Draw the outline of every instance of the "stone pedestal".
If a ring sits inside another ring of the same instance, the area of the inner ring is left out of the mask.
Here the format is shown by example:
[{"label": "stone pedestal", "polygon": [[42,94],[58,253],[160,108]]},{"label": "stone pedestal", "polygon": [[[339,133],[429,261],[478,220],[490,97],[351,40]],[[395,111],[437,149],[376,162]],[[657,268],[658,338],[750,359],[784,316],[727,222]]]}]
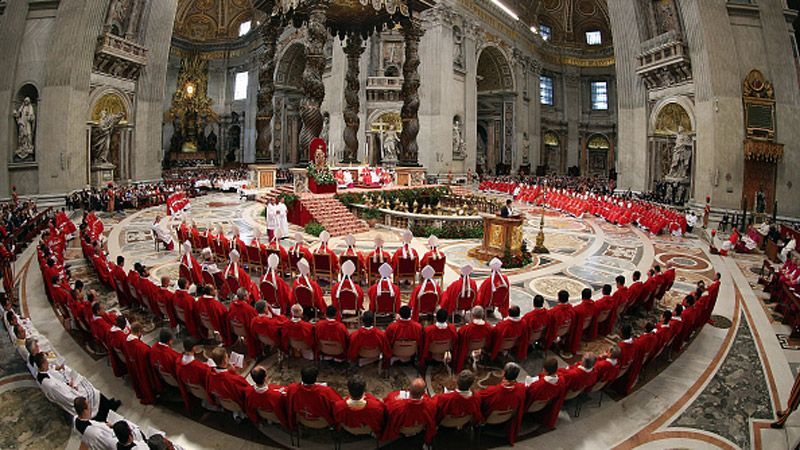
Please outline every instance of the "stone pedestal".
[{"label": "stone pedestal", "polygon": [[114,173],[116,166],[110,163],[99,163],[92,166],[91,171],[91,182],[93,187],[100,188],[106,186],[109,182],[113,182],[114,178]]},{"label": "stone pedestal", "polygon": [[273,165],[267,165],[253,164],[249,166],[254,174],[254,184],[258,189],[273,188],[276,186],[276,178],[277,168]]},{"label": "stone pedestal", "polygon": [[425,169],[422,167],[396,167],[396,173],[397,177],[396,184],[398,186],[421,186],[424,184],[425,176]]}]

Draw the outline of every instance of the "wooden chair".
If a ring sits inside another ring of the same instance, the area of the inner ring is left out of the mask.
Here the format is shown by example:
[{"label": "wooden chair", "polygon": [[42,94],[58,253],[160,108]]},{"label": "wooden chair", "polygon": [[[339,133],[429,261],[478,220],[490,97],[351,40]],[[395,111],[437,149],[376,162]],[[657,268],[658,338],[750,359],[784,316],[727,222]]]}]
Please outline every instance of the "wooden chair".
[{"label": "wooden chair", "polygon": [[[497,410],[491,411],[487,417],[485,418],[484,425],[496,426],[499,425],[504,424],[512,420],[515,415],[515,410],[511,409],[505,410]],[[480,441],[480,437],[481,433],[479,432],[478,437],[478,444]],[[479,427],[479,431],[482,429]]]},{"label": "wooden chair", "polygon": [[398,284],[402,283],[402,281],[409,281],[412,287],[415,286],[417,273],[418,261],[416,258],[403,258],[401,256],[398,260],[398,264],[397,271],[395,275]]},{"label": "wooden chair", "polygon": [[179,388],[179,384],[177,380],[173,377],[173,375],[169,373],[164,371],[159,367],[157,367],[157,370],[161,378],[166,384],[175,388]]},{"label": "wooden chair", "polygon": [[312,308],[315,312],[315,318],[317,317],[320,312],[318,312],[314,300],[314,295],[313,291],[310,287],[300,284],[298,284],[294,289],[294,296],[295,302],[299,304],[305,308]]},{"label": "wooden chair", "polygon": [[289,342],[289,354],[287,360],[287,368],[290,361],[291,361],[291,357],[293,353],[297,353],[301,354],[306,351],[314,351],[305,341],[292,339],[290,337]]},{"label": "wooden chair", "polygon": [[[371,428],[367,425],[363,425],[357,428],[349,427],[343,424],[340,424],[340,431],[348,434],[352,436],[360,437],[364,436],[368,437],[372,437],[373,432]],[[335,444],[335,449],[342,449],[342,437],[343,436],[339,435]],[[375,449],[379,448],[379,442],[377,437],[374,437],[375,443]]]},{"label": "wooden chair", "polygon": [[368,262],[367,269],[367,284],[370,285],[374,284],[375,280],[379,280],[381,278],[380,276],[379,269],[383,262],[377,261],[377,262],[370,258]]},{"label": "wooden chair", "polygon": [[486,308],[487,310],[491,309],[495,309],[497,304],[498,304],[499,300],[509,295],[509,290],[508,286],[498,286],[492,294],[490,298],[490,301]]},{"label": "wooden chair", "polygon": [[323,356],[332,357],[337,357],[344,354],[345,350],[342,345],[339,341],[324,340],[320,340],[319,343],[318,349],[320,356],[320,361]]},{"label": "wooden chair", "polygon": [[485,353],[487,342],[487,338],[476,340],[471,340],[467,342],[467,356],[472,356],[475,351],[479,350],[483,353]]},{"label": "wooden chair", "polygon": [[417,297],[417,302],[418,314],[421,316],[431,316],[435,313],[437,305],[439,304],[440,298],[437,292],[432,291],[428,291]]},{"label": "wooden chair", "polygon": [[260,247],[250,246],[246,246],[246,252],[248,263],[248,268],[252,271],[256,273],[262,273],[266,265],[265,262],[267,260],[262,260],[262,253]]},{"label": "wooden chair", "polygon": [[363,304],[360,304],[358,298],[358,293],[346,287],[342,287],[338,299],[338,304],[334,305],[343,316],[347,312],[353,311],[356,316],[360,316],[363,310]]},{"label": "wooden chair", "polygon": [[428,264],[434,269],[434,276],[433,278],[439,281],[439,285],[443,288],[444,273],[446,264],[446,257],[443,253],[440,258],[435,259],[431,258],[428,260]]},{"label": "wooden chair", "polygon": [[387,291],[376,296],[375,303],[375,309],[374,313],[377,315],[389,315],[389,314],[393,317],[397,313],[396,308],[396,296],[400,296],[400,292],[395,292],[393,295]]},{"label": "wooden chair", "polygon": [[[331,433],[331,438],[335,443],[335,437],[334,433],[335,431],[334,424],[329,423],[324,417],[308,417],[300,413],[296,413],[296,422],[298,425],[297,429],[296,442],[297,447],[300,447],[300,440],[303,429],[322,430],[328,429]],[[296,444],[292,441],[292,445]]]},{"label": "wooden chair", "polygon": [[517,346],[519,342],[519,336],[511,338],[504,338],[501,343],[500,348],[500,352],[506,352],[511,350]]},{"label": "wooden chair", "polygon": [[207,392],[204,386],[189,383],[185,383],[187,388],[192,395],[197,398],[203,401],[209,401],[209,397]]},{"label": "wooden chair", "polygon": [[439,361],[443,361],[445,353],[449,352],[452,354],[454,350],[455,344],[455,340],[439,340],[431,342],[428,350],[430,354],[432,359]]},{"label": "wooden chair", "polygon": [[194,228],[191,234],[191,240],[194,253],[195,252],[200,252],[204,248],[208,246],[208,241],[205,235],[201,233]]},{"label": "wooden chair", "polygon": [[392,356],[397,358],[403,361],[410,361],[417,355],[418,351],[418,345],[417,341],[413,340],[398,340],[393,343],[392,349]]},{"label": "wooden chair", "polygon": [[456,417],[452,416],[448,414],[443,417],[439,424],[439,427],[446,428],[461,430],[472,421],[472,414]]},{"label": "wooden chair", "polygon": [[455,317],[457,312],[464,316],[467,311],[471,310],[474,305],[477,293],[473,290],[469,289],[464,297],[459,292],[452,314],[451,321],[455,324]]},{"label": "wooden chair", "polygon": [[267,303],[269,307],[274,308],[280,309],[282,313],[286,313],[283,310],[282,304],[278,298],[278,294],[277,287],[268,279],[260,281],[259,288],[261,294],[261,298]]},{"label": "wooden chair", "polygon": [[538,400],[540,401],[535,401],[531,404],[526,412],[528,413],[532,413],[540,411],[544,409],[552,400]]},{"label": "wooden chair", "polygon": [[160,252],[161,242],[157,235],[156,235],[155,231],[151,230],[150,229],[151,238],[153,241],[154,245],[154,249],[156,252]]},{"label": "wooden chair", "polygon": [[244,414],[244,412],[237,402],[227,398],[215,395],[215,399],[220,406],[226,410],[236,414]]},{"label": "wooden chair", "polygon": [[338,275],[337,271],[333,266],[331,255],[324,253],[315,253],[312,255],[313,263],[313,273],[316,278],[325,277],[332,285]]}]

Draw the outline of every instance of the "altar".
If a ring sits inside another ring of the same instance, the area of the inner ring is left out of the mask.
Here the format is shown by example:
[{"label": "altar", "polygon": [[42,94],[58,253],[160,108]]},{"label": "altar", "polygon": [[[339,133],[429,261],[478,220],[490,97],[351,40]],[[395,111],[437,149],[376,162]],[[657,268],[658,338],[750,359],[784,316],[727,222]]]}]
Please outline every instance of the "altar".
[{"label": "altar", "polygon": [[495,257],[503,259],[507,254],[512,257],[518,256],[522,255],[523,227],[525,220],[522,215],[513,216],[505,218],[496,215],[482,214],[484,232],[482,245],[469,251],[469,255],[481,260],[487,261]]}]

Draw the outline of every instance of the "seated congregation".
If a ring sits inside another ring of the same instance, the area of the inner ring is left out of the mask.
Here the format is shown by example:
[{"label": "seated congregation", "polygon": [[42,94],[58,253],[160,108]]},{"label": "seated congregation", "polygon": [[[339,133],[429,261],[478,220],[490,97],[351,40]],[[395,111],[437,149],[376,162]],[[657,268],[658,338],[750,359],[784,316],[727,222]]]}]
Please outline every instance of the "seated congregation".
[{"label": "seated congregation", "polygon": [[[63,259],[67,237],[59,227],[44,233],[37,253],[48,297],[66,325],[90,337],[107,354],[114,376],[126,376],[142,405],[163,402],[167,391],[178,390],[187,411],[198,407],[231,412],[236,420],[281,426],[299,441],[300,429],[328,429],[347,434],[374,436],[380,443],[415,435],[430,444],[439,429],[492,426],[503,428],[509,443],[515,443],[524,416],[531,416],[546,429],[553,428],[566,401],[577,410],[588,395],[608,388],[626,396],[636,387],[643,369],[659,358],[670,361],[709,320],[719,292],[720,277],[707,287],[702,283],[677,306],[663,311],[659,323],[649,322],[635,331],[627,315],[658,308],[675,281],[675,268],[652,266],[645,281],[636,270],[629,285],[624,275],[616,276],[616,286],[604,285],[598,300],[588,288],[573,303],[567,290],[558,291],[557,304],[549,309],[541,294],[532,298],[533,308],[525,314],[510,301],[510,283],[499,259],[490,261],[490,275],[478,284],[469,265],[462,266],[458,278],[444,287],[445,257],[435,236],[428,239],[430,250],[421,257],[411,246],[413,235],[405,231],[402,245],[391,255],[379,236],[371,252],[359,252],[351,235],[344,239],[348,247],[338,255],[328,246],[329,234],[322,232],[318,248],[308,248],[299,232],[292,247],[284,248],[279,231],[264,245],[257,236],[246,245],[235,228],[229,237],[219,228],[202,232],[193,224],[181,223],[176,230],[182,248],[178,283],[163,275],[155,284],[146,267],[137,262],[126,273],[123,255],[110,262],[103,248],[102,220],[89,212],[80,226],[81,247],[101,283],[114,291],[121,307],[148,314],[164,325],[154,346],[142,342],[143,326],[105,308],[92,291],[84,294],[82,281],[72,279]],[[428,367],[445,365],[456,375],[456,391],[432,394],[422,377],[411,380],[409,387],[378,399],[370,395],[358,367],[376,363],[381,374],[387,374],[398,361],[424,375]],[[300,380],[285,386],[268,381],[263,359],[276,354],[279,365],[307,359]],[[330,360],[350,364],[352,373],[347,382],[347,392],[337,392],[318,380],[320,363]],[[557,352],[565,359],[572,359],[586,342],[603,335],[617,341],[600,354],[585,350],[576,362],[563,368],[547,351]],[[479,366],[504,367],[501,383],[476,390],[475,376]],[[520,363],[534,355],[544,354],[539,376],[520,377]],[[181,352],[174,349],[176,332],[181,336]]]}]

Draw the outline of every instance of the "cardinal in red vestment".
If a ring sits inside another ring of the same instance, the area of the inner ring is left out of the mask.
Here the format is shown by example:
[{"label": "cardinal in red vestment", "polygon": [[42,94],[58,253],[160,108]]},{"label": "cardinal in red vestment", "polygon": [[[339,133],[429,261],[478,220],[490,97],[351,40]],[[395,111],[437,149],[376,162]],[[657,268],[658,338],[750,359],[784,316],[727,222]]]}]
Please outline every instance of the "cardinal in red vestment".
[{"label": "cardinal in red vestment", "polygon": [[155,384],[161,394],[168,384],[162,377],[162,373],[170,375],[177,381],[176,363],[181,355],[171,347],[174,341],[174,335],[170,330],[162,328],[159,334],[159,341],[152,346],[149,353],[150,361],[153,371],[153,378],[159,382]]},{"label": "cardinal in red vestment", "polygon": [[[477,287],[476,283],[470,276],[473,270],[472,266],[468,264],[461,267],[461,276],[455,281],[448,286],[442,298],[442,302],[440,306],[450,312],[465,311],[471,309],[475,304],[475,300],[477,293]],[[468,299],[472,299],[471,303]]]},{"label": "cardinal in red vestment", "polygon": [[563,404],[567,388],[567,384],[564,378],[559,376],[558,371],[558,361],[553,357],[548,357],[543,364],[543,372],[537,376],[533,378],[526,388],[526,399],[524,412],[527,412],[534,403],[547,402],[543,409],[536,412],[540,417],[542,425],[550,429],[554,428],[560,411]]},{"label": "cardinal in red vestment", "polygon": [[372,351],[376,351],[384,359],[384,365],[386,365],[392,356],[392,350],[384,332],[378,328],[374,327],[374,315],[372,311],[367,311],[361,316],[362,326],[351,335],[348,350],[348,359],[353,362],[363,365],[373,362],[374,358],[361,357],[363,350]]},{"label": "cardinal in red vestment", "polygon": [[339,262],[338,257],[333,250],[329,249],[328,243],[331,236],[328,231],[322,231],[319,236],[320,241],[320,245],[314,252],[314,254],[325,254],[329,255],[330,259],[330,265],[332,273],[334,274],[338,273],[339,266]]},{"label": "cardinal in red vestment", "polygon": [[[423,345],[423,327],[418,321],[412,321],[411,314],[411,308],[407,305],[403,305],[399,311],[399,317],[386,328],[386,337],[389,343],[389,346],[393,348],[397,342],[407,342],[412,341],[416,343],[416,354],[412,356],[418,355]],[[406,362],[407,358],[403,361]]]},{"label": "cardinal in red vestment", "polygon": [[[342,265],[342,279],[331,287],[331,295],[332,305],[336,308],[339,313],[338,319],[341,319],[341,311],[344,309],[354,309],[359,311],[363,311],[364,307],[363,303],[364,295],[362,288],[357,284],[352,281],[352,276],[356,270],[355,264],[351,261],[345,261]],[[355,296],[355,307],[351,308],[352,305],[348,304],[343,306],[340,299],[343,290],[352,291]]]},{"label": "cardinal in red vestment", "polygon": [[[182,277],[178,281],[178,287],[173,294],[173,305],[175,309],[176,318],[183,323],[186,327],[188,334],[196,338],[201,339],[202,337],[200,333],[195,311],[196,299],[187,291],[190,281]],[[196,288],[201,289],[202,285],[197,285]],[[184,315],[179,314],[181,309]]]},{"label": "cardinal in red vestment", "polygon": [[628,287],[628,294],[627,309],[637,307],[643,302],[644,283],[641,282],[641,274],[639,271],[635,271],[632,276],[633,283]]},{"label": "cardinal in red vestment", "polygon": [[223,277],[231,292],[234,293],[238,287],[242,287],[248,290],[252,299],[256,300],[260,299],[260,295],[258,287],[252,280],[243,267],[239,264],[240,254],[238,250],[232,250],[229,254],[229,263],[224,272]]},{"label": "cardinal in red vestment", "polygon": [[[545,344],[545,348],[549,348],[555,341],[557,337],[560,328],[568,323],[573,324],[575,323],[575,313],[573,307],[569,302],[569,293],[565,290],[558,291],[558,304],[549,310],[549,318],[548,331]],[[568,341],[564,343],[567,345]]]},{"label": "cardinal in red vestment", "polygon": [[191,241],[187,240],[182,244],[183,254],[180,261],[180,276],[189,280],[196,285],[202,284],[202,274],[200,265],[192,253],[192,246]]},{"label": "cardinal in red vestment", "polygon": [[337,343],[341,346],[342,352],[336,355],[325,354],[324,356],[336,359],[341,361],[346,359],[347,355],[348,342],[349,334],[344,324],[338,320],[339,312],[335,306],[328,306],[326,312],[326,318],[317,322],[314,326],[317,353],[322,357],[321,349],[323,342],[333,342]]},{"label": "cardinal in red vestment", "polygon": [[[229,358],[226,349],[222,347],[215,347],[211,353],[211,359],[214,363],[215,367],[213,367],[208,377],[207,386],[207,393],[215,403],[219,403],[220,398],[235,402],[240,407],[242,411],[246,411],[246,399],[249,393],[252,389],[251,385],[240,375],[233,370],[229,364]],[[244,418],[244,413],[233,412],[234,418]]]},{"label": "cardinal in red vestment", "polygon": [[420,263],[419,257],[417,251],[410,246],[413,239],[413,235],[410,230],[404,230],[402,237],[403,243],[400,248],[397,249],[392,256],[392,267],[395,272],[399,272],[399,263],[401,259],[408,260],[412,260],[414,265],[414,272],[418,272]]},{"label": "cardinal in red vestment", "polygon": [[597,319],[596,308],[594,302],[591,298],[593,291],[589,288],[584,288],[581,293],[582,298],[581,302],[573,307],[575,314],[575,319],[573,323],[573,328],[569,335],[569,341],[568,351],[574,355],[580,348],[580,343],[585,333],[587,341],[595,338],[597,334]]},{"label": "cardinal in red vestment", "polygon": [[287,393],[287,388],[280,385],[272,384],[268,384],[266,378],[267,372],[263,367],[258,366],[251,371],[250,376],[256,384],[249,392],[246,399],[246,412],[252,423],[257,424],[264,420],[258,412],[270,413],[274,414],[281,426],[287,429],[289,428],[289,423],[286,411]]},{"label": "cardinal in red vestment", "polygon": [[[434,268],[429,265],[425,265],[420,273],[422,280],[420,284],[416,286],[412,292],[408,305],[412,308],[412,319],[418,322],[421,309],[426,313],[433,313],[440,302],[441,296],[441,290],[438,284],[432,279],[435,274]],[[422,304],[420,300],[426,300],[432,299],[430,304]]]},{"label": "cardinal in red vestment", "polygon": [[361,252],[357,250],[356,245],[356,240],[354,236],[348,234],[344,239],[345,243],[347,247],[341,254],[339,258],[342,259],[345,257],[356,258],[357,264],[356,270],[353,272],[358,272],[359,276],[362,272],[366,266],[366,262],[365,257]]},{"label": "cardinal in red vestment", "polygon": [[[109,357],[113,372],[115,376],[120,377],[124,376],[127,372],[126,357],[123,348],[125,342],[130,331],[125,317],[121,315],[117,317],[114,325],[110,328],[107,339],[107,343],[109,350]],[[122,353],[122,359],[118,354]]]},{"label": "cardinal in red vestment", "polygon": [[629,394],[632,390],[637,380],[643,364],[643,354],[639,346],[644,342],[639,340],[634,340],[632,334],[632,328],[630,324],[624,324],[620,331],[620,336],[622,340],[618,343],[621,353],[620,358],[621,371],[627,366],[628,368],[626,372],[620,375],[620,378],[615,382],[614,386],[620,393]]},{"label": "cardinal in red vestment", "polygon": [[429,237],[428,243],[430,250],[424,254],[420,262],[420,266],[424,267],[429,265],[435,269],[443,271],[446,260],[446,256],[439,249],[439,241],[437,236],[433,235]]},{"label": "cardinal in red vestment", "polygon": [[267,270],[260,280],[260,284],[261,298],[267,302],[272,309],[278,309],[281,315],[287,313],[292,303],[292,291],[288,285],[277,272],[280,261],[278,254],[271,254],[268,258],[268,266]]},{"label": "cardinal in red vestment", "polygon": [[386,441],[397,439],[404,428],[413,428],[423,425],[424,439],[428,445],[436,434],[436,406],[435,401],[431,400],[425,392],[426,384],[421,378],[417,378],[412,381],[408,391],[396,391],[389,393],[385,399],[387,422],[381,440]]},{"label": "cardinal in red vestment", "polygon": [[526,400],[526,389],[525,385],[516,381],[520,371],[520,367],[514,363],[506,363],[504,370],[504,378],[501,383],[487,388],[477,393],[481,401],[481,407],[484,418],[488,419],[493,413],[509,411],[514,411],[506,426],[508,440],[511,445],[515,443],[520,424],[522,419]]},{"label": "cardinal in red vestment", "polygon": [[458,418],[471,417],[470,422],[474,426],[482,423],[484,419],[481,410],[481,399],[471,390],[475,380],[474,374],[468,370],[463,370],[458,374],[457,381],[457,389],[454,391],[447,391],[434,397],[436,408],[436,422],[440,424],[445,417]]},{"label": "cardinal in red vestment", "polygon": [[135,321],[131,326],[131,331],[122,347],[126,360],[126,364],[130,377],[130,381],[141,403],[147,405],[155,403],[156,397],[156,392],[159,386],[158,382],[154,377],[149,355],[151,350],[149,346],[141,340],[142,332],[142,325]]},{"label": "cardinal in red vestment", "polygon": [[290,430],[296,429],[299,417],[310,419],[322,418],[331,426],[335,424],[334,413],[334,406],[342,399],[334,390],[323,383],[317,383],[318,371],[316,365],[309,365],[301,369],[301,382],[292,384],[287,387],[287,413]]},{"label": "cardinal in red vestment", "polygon": [[259,348],[259,354],[263,351],[264,344],[261,339],[266,339],[276,349],[284,349],[283,344],[282,332],[284,324],[288,321],[287,317],[280,314],[280,310],[272,310],[264,300],[256,302],[255,309],[258,315],[252,319],[250,326],[250,332],[254,337]]},{"label": "cardinal in red vestment", "polygon": [[[458,346],[454,356],[455,368],[457,372],[461,371],[465,362],[472,352],[476,350],[486,351],[491,349],[492,325],[484,320],[485,318],[483,307],[475,306],[471,312],[471,321],[458,330]],[[482,342],[481,348],[475,348]]]},{"label": "cardinal in red vestment", "polygon": [[[179,389],[183,398],[185,409],[189,412],[192,402],[192,395],[188,385],[200,386],[205,391],[211,370],[208,364],[195,359],[195,354],[202,354],[203,348],[200,341],[190,337],[183,341],[184,352],[176,362],[176,378],[179,384]],[[208,397],[200,399],[203,402],[213,402]]]},{"label": "cardinal in red vestment", "polygon": [[312,261],[313,257],[312,254],[304,242],[303,234],[299,232],[295,234],[295,244],[289,248],[288,253],[291,261],[292,260],[298,261],[304,259],[307,261]]},{"label": "cardinal in red vestment", "polygon": [[436,312],[436,323],[427,326],[424,330],[424,344],[422,352],[422,358],[423,364],[430,359],[435,359],[441,361],[445,359],[446,354],[432,354],[431,349],[432,344],[437,343],[443,343],[445,347],[449,347],[452,354],[457,350],[458,340],[458,334],[455,327],[452,323],[448,323],[448,311],[441,309]]},{"label": "cardinal in red vestment", "polygon": [[[216,297],[216,290],[212,285],[207,285],[201,289],[202,294],[197,300],[195,307],[198,319],[203,315],[207,316],[213,329],[211,330],[205,330],[205,332],[214,331],[218,332],[226,345],[232,345],[234,341],[232,339],[227,318],[227,309]],[[205,323],[202,328],[206,328]]]},{"label": "cardinal in red vestment", "polygon": [[583,392],[592,387],[597,381],[597,372],[593,371],[597,359],[595,354],[591,352],[587,352],[583,354],[582,361],[567,368],[563,368],[559,369],[559,375],[565,379],[567,388],[567,392]]},{"label": "cardinal in red vestment", "polygon": [[291,340],[304,343],[307,348],[302,351],[303,358],[310,360],[314,360],[314,354],[315,342],[313,325],[303,319],[303,308],[298,304],[291,306],[291,319],[283,324],[281,331],[282,347],[287,353],[290,349]]},{"label": "cardinal in red vestment", "polygon": [[516,341],[514,347],[506,350],[515,351],[515,357],[519,360],[524,360],[527,356],[527,351],[529,344],[529,328],[520,316],[520,307],[515,305],[508,310],[508,316],[504,319],[497,323],[493,329],[492,343],[490,357],[493,361],[498,355],[503,348],[505,342]]},{"label": "cardinal in red vestment", "polygon": [[548,326],[550,321],[548,309],[544,307],[544,297],[539,294],[535,294],[533,301],[533,309],[524,315],[522,320],[523,320],[528,328],[529,336],[530,337],[537,335],[541,336],[537,340],[546,351],[547,347],[545,346],[548,332]]},{"label": "cardinal in red vestment", "polygon": [[[379,271],[381,278],[368,289],[368,296],[370,300],[369,310],[373,312],[387,312],[387,303],[392,304],[392,312],[397,312],[401,305],[401,296],[399,286],[392,282],[393,269],[387,262],[380,266]],[[378,310],[378,297],[384,298],[385,295],[394,301],[380,303],[381,311]]]},{"label": "cardinal in red vestment", "polygon": [[[597,321],[597,334],[604,336],[610,334],[613,330],[613,325],[616,321],[616,308],[617,306],[611,293],[612,288],[608,283],[602,286],[602,292],[603,296],[595,302]],[[606,316],[604,321],[602,316]]]},{"label": "cardinal in red vestment", "polygon": [[244,328],[244,336],[236,336],[239,338],[244,338],[246,344],[249,357],[253,358],[257,357],[260,352],[261,347],[257,342],[257,338],[250,332],[250,326],[252,319],[256,317],[257,313],[249,301],[249,294],[247,290],[243,288],[239,288],[234,299],[229,306],[227,318],[230,325],[231,334],[237,334],[233,325],[235,321]]},{"label": "cardinal in red vestment", "polygon": [[367,425],[371,431],[373,436],[380,437],[383,431],[385,414],[385,407],[383,403],[372,395],[366,392],[366,382],[361,375],[356,374],[349,377],[347,384],[349,396],[336,402],[334,406],[334,417],[337,424],[346,429],[357,429]]},{"label": "cardinal in red vestment", "polygon": [[325,311],[327,305],[324,300],[322,290],[318,283],[314,279],[310,277],[310,265],[304,258],[297,263],[299,274],[293,285],[292,290],[293,294],[292,299],[293,302],[307,308],[315,308],[319,311]]},{"label": "cardinal in red vestment", "polygon": [[500,312],[502,317],[508,316],[510,294],[508,278],[501,273],[502,261],[497,258],[493,258],[490,262],[491,273],[489,277],[482,282],[477,294],[476,304],[483,306],[486,309],[496,309]]}]

